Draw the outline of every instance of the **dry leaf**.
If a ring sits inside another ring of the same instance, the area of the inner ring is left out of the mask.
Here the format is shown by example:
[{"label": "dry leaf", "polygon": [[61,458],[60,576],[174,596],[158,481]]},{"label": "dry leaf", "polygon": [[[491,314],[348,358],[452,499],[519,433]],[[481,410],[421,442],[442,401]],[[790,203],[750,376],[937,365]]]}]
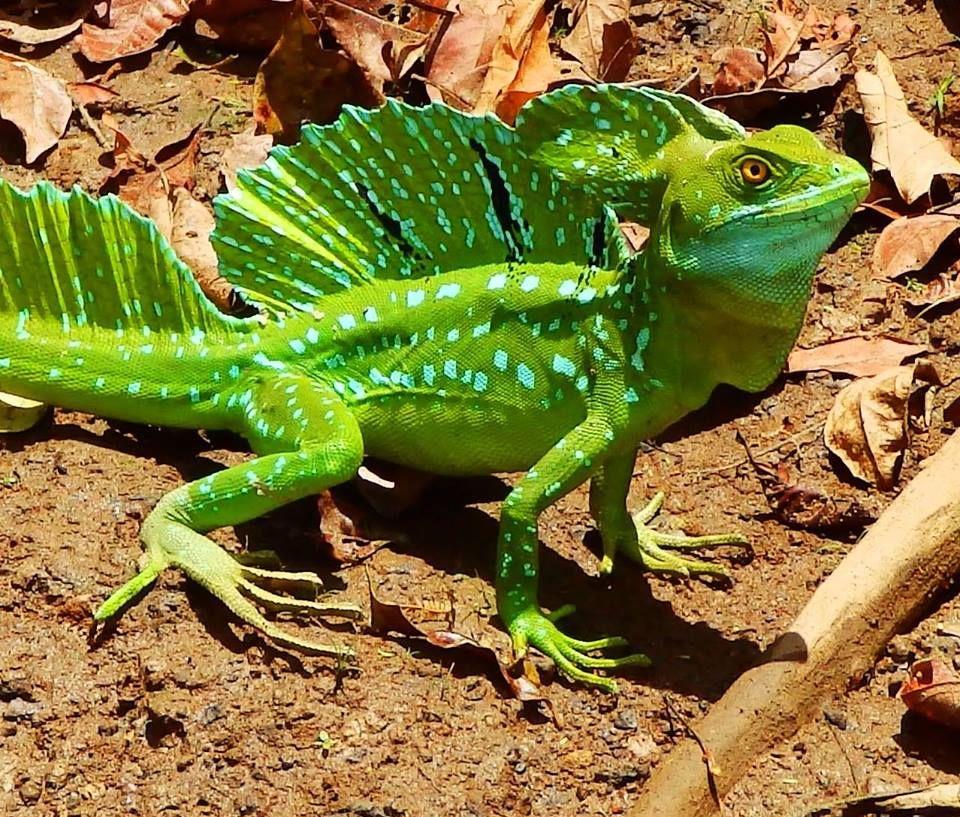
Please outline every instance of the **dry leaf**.
[{"label": "dry leaf", "polygon": [[461,0],[458,12],[440,38],[429,69],[427,91],[432,100],[446,102],[463,110],[472,110],[478,98],[486,76],[497,40],[513,7],[498,0]]},{"label": "dry leaf", "polygon": [[[545,10],[541,9],[534,27],[530,44],[519,65],[516,77],[504,91],[496,104],[495,112],[504,121],[512,124],[520,108],[531,99],[545,91],[559,76],[559,64],[550,51],[549,39],[550,23]],[[482,96],[477,105],[483,105]]]},{"label": "dry leaf", "polygon": [[908,366],[893,367],[872,377],[858,379],[839,392],[826,420],[824,431],[825,444],[846,466],[854,477],[884,489],[890,489],[896,481],[905,449],[909,443],[908,406],[915,379],[923,381],[928,385],[938,382],[938,376],[931,365],[923,362]]},{"label": "dry leaf", "polygon": [[293,0],[195,0],[191,5],[191,18],[206,24],[210,29],[203,34],[212,34],[220,46],[226,49],[245,49],[267,51],[273,48],[289,18],[293,7]]},{"label": "dry leaf", "polygon": [[188,0],[112,0],[109,13],[110,27],[106,29],[85,23],[81,34],[77,39],[80,50],[84,57],[93,62],[107,62],[149,51],[173,27],[180,23],[187,15],[189,8]]},{"label": "dry leaf", "polygon": [[[512,6],[503,28],[494,45],[489,64],[474,107],[475,112],[484,113],[496,110],[498,103],[507,91],[514,89],[521,74],[521,67],[532,47],[534,52],[530,59],[535,63],[534,71],[536,75],[524,84],[534,84],[542,72],[544,35],[549,35],[549,20],[545,10],[543,0],[518,0]],[[541,91],[546,89],[548,81],[543,81]]]},{"label": "dry leaf", "polygon": [[78,0],[71,2],[45,3],[41,8],[33,2],[19,3],[20,13],[7,5],[0,13],[0,36],[23,45],[35,45],[53,42],[70,36],[80,29],[83,20],[93,6],[93,0]]},{"label": "dry leaf", "polygon": [[335,120],[346,102],[371,108],[384,100],[357,64],[339,52],[324,49],[319,38],[319,33],[308,12],[312,10],[304,0],[297,0],[281,36],[259,69],[254,86],[254,119],[270,134],[281,134],[287,141],[298,137],[301,124],[306,121],[326,124]]},{"label": "dry leaf", "polygon": [[254,125],[242,132],[233,136],[229,147],[225,150],[220,163],[220,168],[227,190],[233,192],[236,186],[236,175],[239,170],[256,167],[264,162],[273,144],[273,137],[269,134],[257,134]]},{"label": "dry leaf", "polygon": [[[431,36],[445,15],[446,0],[436,0],[437,11],[401,5],[385,4],[379,0],[325,0],[322,7],[324,22],[346,53],[367,73],[378,92],[383,92],[384,82],[397,82],[425,52]],[[409,12],[411,16],[402,23],[397,20],[406,17],[400,12]]]},{"label": "dry leaf", "polygon": [[713,61],[720,63],[713,80],[712,93],[718,95],[734,94],[752,91],[761,86],[766,78],[766,70],[762,60],[763,54],[755,50],[741,47],[724,47],[713,53]]},{"label": "dry leaf", "polygon": [[26,150],[25,157],[28,164],[56,145],[66,129],[73,107],[73,103],[64,83],[29,62],[0,54],[0,117],[16,126],[23,136]]},{"label": "dry leaf", "polygon": [[78,105],[88,105],[95,104],[102,105],[111,101],[119,97],[119,93],[100,84],[95,82],[70,82],[67,86],[70,93]]},{"label": "dry leaf", "polygon": [[629,20],[630,0],[580,0],[572,15],[571,32],[560,42],[563,50],[579,61],[589,76],[595,81],[618,82],[626,78],[630,65],[638,52],[639,44]]},{"label": "dry leaf", "polygon": [[888,59],[882,51],[878,51],[874,62],[875,74],[865,70],[856,71],[856,84],[864,109],[865,118],[873,142],[871,156],[874,170],[888,170],[900,194],[907,203],[911,203],[928,193],[933,180],[936,176],[960,174],[960,162],[953,158],[940,140],[926,130],[910,115],[904,96]]},{"label": "dry leaf", "polygon": [[[368,572],[368,585],[370,594],[371,628],[379,632],[395,632],[423,639],[434,646],[444,649],[458,649],[476,653],[494,662],[514,697],[523,702],[530,702],[545,705],[552,715],[552,704],[545,696],[538,685],[527,676],[536,675],[535,670],[524,667],[522,672],[517,673],[518,665],[504,662],[495,649],[465,635],[446,629],[453,626],[452,604],[444,607],[437,605],[421,607],[406,606],[382,601],[375,595],[371,579]],[[429,620],[445,619],[443,627],[424,627],[418,620]]]},{"label": "dry leaf", "polygon": [[922,814],[928,817],[945,817],[957,814],[960,809],[960,784],[940,784],[924,788],[895,791],[886,791],[863,796],[855,796],[804,812],[802,817],[866,817],[866,815],[881,814],[887,817],[902,814],[906,817],[918,817]]},{"label": "dry leaf", "polygon": [[34,426],[42,420],[48,408],[45,404],[17,396],[0,392],[0,434],[22,432]]},{"label": "dry leaf", "polygon": [[219,274],[217,256],[209,237],[215,226],[214,215],[208,207],[196,200],[185,187],[177,187],[172,190],[172,203],[170,244],[179,257],[189,266],[202,290],[221,311],[229,314],[234,308],[233,286]]},{"label": "dry leaf", "polygon": [[912,664],[909,678],[900,689],[899,696],[908,709],[938,723],[956,729],[960,729],[960,676],[940,661],[935,659],[925,659]]},{"label": "dry leaf", "polygon": [[960,227],[960,219],[952,215],[933,213],[911,218],[904,217],[896,219],[885,227],[878,240],[873,253],[873,267],[877,275],[891,279],[905,273],[920,270],[927,264],[940,248]]},{"label": "dry leaf", "polygon": [[859,377],[869,377],[902,363],[905,359],[923,354],[927,347],[892,337],[881,337],[870,339],[858,337],[849,337],[828,342],[812,349],[795,349],[788,357],[787,370],[791,373],[822,370]]},{"label": "dry leaf", "polygon": [[150,158],[135,147],[110,115],[103,115],[102,123],[114,133],[115,145],[113,150],[116,167],[101,187],[100,192],[113,192],[140,213],[152,219],[161,233],[169,240],[172,234],[174,191],[179,187],[191,189],[195,182],[196,165],[200,140],[198,127],[184,138],[168,144]]},{"label": "dry leaf", "polygon": [[917,317],[935,308],[960,300],[960,270],[954,268],[947,272],[942,273],[926,284],[920,292],[916,293],[909,292],[905,299],[908,304],[917,307],[926,307],[923,311],[919,313]]}]

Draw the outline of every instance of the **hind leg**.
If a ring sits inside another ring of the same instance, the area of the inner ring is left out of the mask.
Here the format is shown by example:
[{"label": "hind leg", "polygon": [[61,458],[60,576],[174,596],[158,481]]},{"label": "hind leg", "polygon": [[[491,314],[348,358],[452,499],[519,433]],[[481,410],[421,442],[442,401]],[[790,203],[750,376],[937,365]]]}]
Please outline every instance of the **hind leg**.
[{"label": "hind leg", "polygon": [[203,534],[216,528],[240,524],[300,498],[317,493],[354,477],[362,457],[362,439],[355,419],[332,390],[303,376],[281,375],[247,392],[240,402],[248,429],[246,435],[256,450],[267,452],[246,464],[230,468],[178,488],[161,499],[144,523],[140,534],[146,550],[141,572],[110,596],[95,613],[96,621],[107,621],[169,566],[176,566],[223,602],[234,614],[280,644],[311,653],[343,655],[351,652],[342,646],[319,643],[287,633],[264,617],[259,608],[358,618],[361,610],[349,604],[333,604],[280,596],[263,585],[282,584],[320,589],[320,579],[314,574],[266,570],[238,561]]}]

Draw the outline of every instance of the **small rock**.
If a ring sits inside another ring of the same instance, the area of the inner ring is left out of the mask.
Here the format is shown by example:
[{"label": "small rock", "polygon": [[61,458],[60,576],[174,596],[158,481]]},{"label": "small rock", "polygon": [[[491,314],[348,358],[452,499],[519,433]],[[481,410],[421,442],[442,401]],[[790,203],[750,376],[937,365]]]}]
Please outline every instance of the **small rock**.
[{"label": "small rock", "polygon": [[224,717],[223,711],[219,705],[215,704],[209,704],[201,709],[197,716],[197,720],[202,724],[206,726]]},{"label": "small rock", "polygon": [[11,700],[8,705],[3,717],[7,720],[31,720],[43,709],[43,705],[39,703],[25,700],[19,697]]},{"label": "small rock", "polygon": [[635,710],[631,709],[623,709],[618,712],[614,720],[614,726],[619,729],[626,731],[635,731],[638,727],[638,719]]},{"label": "small rock", "polygon": [[847,717],[844,713],[828,705],[823,707],[823,714],[828,723],[829,723],[841,730],[846,730],[848,725]]},{"label": "small rock", "polygon": [[40,798],[42,792],[40,784],[36,781],[31,779],[27,779],[19,785],[18,790],[22,801],[26,804],[32,804],[37,802]]},{"label": "small rock", "polygon": [[890,658],[899,664],[910,662],[913,656],[913,646],[906,636],[896,636],[887,644],[886,651]]}]

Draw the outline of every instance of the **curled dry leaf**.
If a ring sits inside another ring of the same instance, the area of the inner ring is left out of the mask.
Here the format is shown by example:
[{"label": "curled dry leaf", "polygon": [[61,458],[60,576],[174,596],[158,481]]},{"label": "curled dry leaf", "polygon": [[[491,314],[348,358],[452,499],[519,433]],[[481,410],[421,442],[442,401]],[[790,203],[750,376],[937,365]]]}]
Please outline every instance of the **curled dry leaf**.
[{"label": "curled dry leaf", "polygon": [[960,270],[954,268],[946,272],[940,273],[937,277],[925,284],[919,292],[910,292],[905,299],[910,306],[925,307],[919,316],[937,307],[956,302],[960,299]]},{"label": "curled dry leaf", "polygon": [[45,4],[38,8],[34,2],[26,2],[16,3],[14,8],[7,7],[0,11],[0,37],[25,45],[36,45],[53,42],[69,37],[79,30],[83,21],[93,6],[93,0],[66,0],[62,2]]},{"label": "curled dry leaf", "polygon": [[826,420],[824,431],[825,444],[844,464],[853,476],[884,489],[890,489],[896,481],[909,438],[908,414],[911,395],[916,389],[939,383],[939,378],[933,366],[922,361],[911,366],[893,367],[871,377],[858,379],[839,392]]},{"label": "curled dry leaf", "polygon": [[84,57],[95,63],[108,62],[148,51],[154,47],[164,34],[183,20],[189,11],[189,0],[112,0],[109,9],[110,28],[106,28],[85,24],[77,42]]},{"label": "curled dry leaf", "polygon": [[[537,674],[532,666],[522,666],[522,662],[508,664],[503,661],[496,650],[479,642],[475,639],[448,629],[453,626],[452,607],[439,605],[424,607],[404,606],[379,600],[373,589],[372,581],[368,572],[371,613],[371,629],[380,632],[394,632],[419,638],[436,647],[447,650],[454,649],[474,653],[496,664],[501,676],[517,701],[543,704],[555,719],[553,707],[540,688],[529,676]],[[445,623],[438,627],[425,626],[418,621],[445,618]]]},{"label": "curled dry leaf", "polygon": [[204,22],[209,28],[204,34],[212,34],[223,48],[269,51],[277,42],[293,8],[293,0],[194,0],[191,4],[191,19]]},{"label": "curled dry leaf", "polygon": [[763,52],[741,47],[725,47],[717,50],[713,55],[713,61],[719,64],[713,80],[712,93],[718,95],[736,94],[753,91],[761,86],[767,78]]},{"label": "curled dry leaf", "polygon": [[254,118],[268,133],[281,135],[285,140],[293,140],[298,136],[301,123],[307,121],[324,124],[334,121],[345,104],[351,103],[370,108],[383,101],[383,95],[378,93],[360,67],[348,57],[336,51],[324,49],[320,41],[318,28],[313,21],[313,6],[301,0],[296,1],[280,37],[258,71],[254,87]]},{"label": "curled dry leaf", "polygon": [[379,93],[383,91],[384,82],[398,82],[424,53],[434,32],[445,17],[446,0],[436,0],[434,10],[424,6],[396,6],[375,0],[326,0],[323,6],[323,21],[344,50],[365,72]]},{"label": "curled dry leaf", "polygon": [[907,203],[912,203],[928,193],[933,180],[936,176],[960,174],[960,162],[953,158],[943,143],[910,115],[902,90],[897,81],[889,60],[882,51],[878,51],[874,63],[874,73],[866,70],[856,71],[855,82],[863,105],[866,122],[872,138],[871,158],[874,170],[885,170],[890,173],[900,194]]},{"label": "curled dry leaf", "polygon": [[810,349],[795,349],[788,357],[787,370],[791,373],[822,370],[859,377],[873,376],[891,367],[899,365],[908,358],[923,354],[927,348],[898,338],[883,336],[871,339],[858,337],[840,338]]},{"label": "curled dry leaf", "polygon": [[119,97],[119,93],[98,83],[92,82],[70,82],[67,86],[70,93],[78,105],[103,105]]},{"label": "curled dry leaf", "polygon": [[639,44],[629,20],[630,0],[580,0],[572,13],[570,33],[561,41],[562,49],[580,62],[589,77],[595,81],[618,82],[626,78],[630,65],[638,52]]},{"label": "curled dry leaf", "polygon": [[935,659],[926,659],[912,664],[909,678],[900,689],[899,696],[908,709],[936,722],[954,729],[960,729],[960,676],[940,661]]},{"label": "curled dry leaf", "polygon": [[960,218],[949,214],[931,213],[911,218],[903,217],[889,223],[880,235],[873,253],[873,268],[878,276],[891,279],[908,272],[920,270],[929,262],[940,248],[960,227]]},{"label": "curled dry leaf", "polygon": [[0,393],[0,434],[22,432],[36,425],[43,417],[48,407],[41,403],[14,395],[4,393]]},{"label": "curled dry leaf", "polygon": [[220,165],[224,182],[228,191],[233,192],[236,186],[236,177],[239,170],[257,167],[265,161],[273,143],[273,137],[269,134],[257,134],[255,126],[251,127],[232,137],[230,145],[224,152]]},{"label": "curled dry leaf", "polygon": [[231,284],[218,273],[218,258],[209,237],[215,226],[214,215],[208,207],[195,199],[185,187],[176,187],[171,192],[172,202],[170,244],[179,257],[189,266],[202,290],[221,311],[228,313],[232,311],[233,305],[232,295],[234,290]]},{"label": "curled dry leaf", "polygon": [[25,157],[28,164],[56,145],[66,129],[74,105],[64,83],[40,68],[26,61],[0,54],[0,118],[10,122],[21,132],[25,145]]},{"label": "curled dry leaf", "polygon": [[479,112],[495,111],[509,121],[523,102],[546,89],[551,82],[559,78],[561,67],[549,51],[549,17],[546,13],[543,0],[464,0],[460,5],[460,11],[443,33],[435,51],[428,76],[428,92],[431,99],[444,101],[463,110]]}]

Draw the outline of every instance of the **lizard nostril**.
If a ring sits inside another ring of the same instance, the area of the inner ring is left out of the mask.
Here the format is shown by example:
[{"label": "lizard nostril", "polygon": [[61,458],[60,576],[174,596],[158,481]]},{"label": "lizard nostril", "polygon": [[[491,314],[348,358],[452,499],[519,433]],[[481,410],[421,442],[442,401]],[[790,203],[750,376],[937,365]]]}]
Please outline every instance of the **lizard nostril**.
[{"label": "lizard nostril", "polygon": [[832,165],[831,170],[832,174],[836,177],[841,175],[842,169],[840,165],[836,163]]}]

